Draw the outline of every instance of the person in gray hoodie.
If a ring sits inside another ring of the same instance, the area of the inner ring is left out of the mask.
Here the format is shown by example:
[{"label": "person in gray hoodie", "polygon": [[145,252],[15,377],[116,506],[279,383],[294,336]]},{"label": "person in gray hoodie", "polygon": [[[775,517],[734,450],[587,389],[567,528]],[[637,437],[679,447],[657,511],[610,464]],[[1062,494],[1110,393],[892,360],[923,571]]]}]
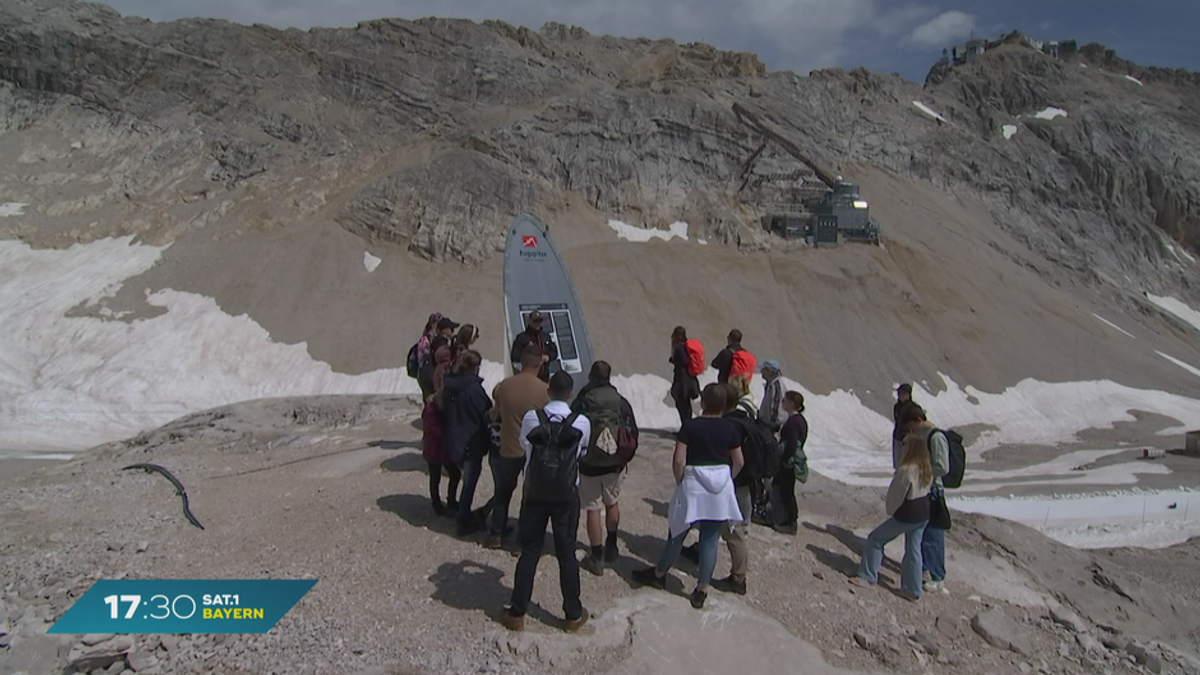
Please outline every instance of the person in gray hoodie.
[{"label": "person in gray hoodie", "polygon": [[759,406],[758,419],[768,425],[777,434],[789,417],[783,409],[782,405],[784,394],[781,377],[782,373],[778,361],[767,359],[761,365],[760,371],[764,379],[764,393],[763,398]]}]

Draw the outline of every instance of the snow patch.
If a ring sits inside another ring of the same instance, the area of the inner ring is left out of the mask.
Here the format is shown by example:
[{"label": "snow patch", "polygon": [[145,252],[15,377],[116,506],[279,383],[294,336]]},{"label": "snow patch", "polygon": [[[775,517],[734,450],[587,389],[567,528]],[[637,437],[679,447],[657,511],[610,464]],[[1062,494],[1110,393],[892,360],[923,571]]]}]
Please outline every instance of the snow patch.
[{"label": "snow patch", "polygon": [[643,228],[632,226],[617,220],[609,220],[608,224],[617,234],[619,238],[637,242],[647,242],[653,239],[660,239],[667,241],[677,237],[688,241],[688,226],[686,222],[678,221],[674,223],[666,230],[662,230],[654,228]]},{"label": "snow patch", "polygon": [[1036,118],[1046,120],[1052,120],[1058,117],[1067,117],[1068,115],[1067,111],[1056,107],[1049,107],[1034,115]]},{"label": "snow patch", "polygon": [[1125,75],[1124,78],[1139,85],[1140,86],[1144,86],[1144,83],[1138,79],[1133,77],[1130,75]]},{"label": "snow patch", "polygon": [[70,147],[73,149],[77,150],[81,149],[85,146],[84,145],[82,141],[76,141],[72,143],[71,143]]},{"label": "snow patch", "polygon": [[368,252],[364,252],[363,264],[368,272],[373,272],[378,267],[381,262],[381,258],[374,256]]},{"label": "snow patch", "polygon": [[1097,314],[1093,313],[1092,315],[1097,319],[1105,324],[1118,331],[1133,339],[1138,339],[1134,335],[1126,331],[1115,324],[1105,319]]},{"label": "snow patch", "polygon": [[1019,128],[1015,125],[1003,125],[1002,130],[1005,140],[1011,139],[1017,132]]},{"label": "snow patch", "polygon": [[1156,296],[1151,294],[1146,294],[1147,299],[1157,306],[1180,319],[1199,330],[1200,330],[1200,313],[1190,307],[1178,299],[1171,297]]},{"label": "snow patch", "polygon": [[1026,524],[1066,544],[1081,548],[1095,548],[1117,546],[1138,546],[1152,548],[1171,546],[1200,534],[1200,493],[1192,491],[1175,491],[1153,492],[1133,491],[1112,493],[1025,498],[1009,497],[1005,498],[961,497],[949,490],[946,496],[951,507],[964,512],[988,514]]},{"label": "snow patch", "polygon": [[1183,247],[1176,244],[1172,243],[1172,247],[1177,253],[1177,258],[1180,254],[1188,261],[1192,263],[1196,263],[1196,259],[1190,254]]},{"label": "snow patch", "polygon": [[921,102],[913,100],[913,103],[916,107],[928,115],[943,122],[948,122],[944,117]]},{"label": "snow patch", "polygon": [[[67,317],[67,311],[81,303],[92,306],[116,292],[124,281],[152,267],[166,248],[132,243],[132,236],[77,245],[64,250],[34,250],[21,241],[0,241],[0,324],[6,327],[0,334],[0,447],[13,451],[77,449],[128,437],[191,412],[254,398],[324,394],[417,394],[417,383],[406,375],[404,368],[382,369],[358,375],[341,374],[309,356],[306,344],[280,344],[247,315],[229,316],[210,297],[169,289],[146,294],[147,304],[167,309],[165,314],[128,323],[96,317]],[[489,389],[504,376],[501,364],[485,363],[483,373]]]},{"label": "snow patch", "polygon": [[1158,355],[1167,360],[1197,376],[1200,376],[1200,370],[1195,367],[1180,360],[1170,356],[1160,351],[1155,351]]},{"label": "snow patch", "polygon": [[23,215],[25,210],[30,205],[26,203],[9,202],[0,204],[0,217],[7,217]]},{"label": "snow patch", "polygon": [[697,239],[697,242],[702,245],[707,245],[708,243],[706,239]]}]

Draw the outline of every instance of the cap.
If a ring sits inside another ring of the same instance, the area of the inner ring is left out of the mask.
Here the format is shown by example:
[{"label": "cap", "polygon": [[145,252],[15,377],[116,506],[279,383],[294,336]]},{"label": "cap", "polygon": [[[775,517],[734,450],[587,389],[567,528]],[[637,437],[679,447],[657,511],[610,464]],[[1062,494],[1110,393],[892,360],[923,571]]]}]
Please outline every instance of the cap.
[{"label": "cap", "polygon": [[774,360],[766,360],[761,364],[760,371],[765,370],[772,370],[777,372],[781,372],[780,366],[778,362]]},{"label": "cap", "polygon": [[905,383],[898,386],[897,391],[898,393],[902,393],[911,394],[912,392],[912,388],[911,384]]},{"label": "cap", "polygon": [[443,330],[449,328],[454,329],[458,328],[460,324],[457,323],[448,318],[443,317],[438,321],[437,328],[439,330]]},{"label": "cap", "polygon": [[433,312],[429,317],[427,324],[436,325],[444,316],[439,312]]},{"label": "cap", "polygon": [[544,318],[544,314],[537,310],[533,310],[529,315],[528,321],[531,323],[545,319]]}]

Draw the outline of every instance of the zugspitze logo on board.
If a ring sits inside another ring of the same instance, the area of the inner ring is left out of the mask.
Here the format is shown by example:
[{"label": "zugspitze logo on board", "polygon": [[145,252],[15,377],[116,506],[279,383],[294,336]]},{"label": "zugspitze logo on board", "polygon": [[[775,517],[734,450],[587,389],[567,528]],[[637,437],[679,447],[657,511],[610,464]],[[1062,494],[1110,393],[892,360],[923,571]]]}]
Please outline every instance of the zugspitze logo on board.
[{"label": "zugspitze logo on board", "polygon": [[522,246],[528,248],[530,247],[535,248],[538,246],[538,240],[536,236],[522,236]]}]

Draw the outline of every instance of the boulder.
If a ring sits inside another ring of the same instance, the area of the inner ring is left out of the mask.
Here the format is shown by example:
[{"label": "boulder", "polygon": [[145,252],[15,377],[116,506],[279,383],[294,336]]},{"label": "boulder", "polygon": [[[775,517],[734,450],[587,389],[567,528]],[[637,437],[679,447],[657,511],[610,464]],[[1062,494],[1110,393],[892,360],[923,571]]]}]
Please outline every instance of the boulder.
[{"label": "boulder", "polygon": [[[72,647],[68,653],[67,660],[70,665],[78,671],[89,672],[96,669],[105,669],[120,661],[124,660],[127,653],[133,649],[133,641],[131,637],[126,635],[121,635],[89,645],[81,641]],[[87,636],[93,640],[95,636]]]},{"label": "boulder", "polygon": [[971,624],[974,631],[991,645],[999,649],[1010,650],[1028,658],[1033,653],[1032,642],[1024,630],[1009,615],[999,608],[993,608],[977,614],[973,619]]}]

